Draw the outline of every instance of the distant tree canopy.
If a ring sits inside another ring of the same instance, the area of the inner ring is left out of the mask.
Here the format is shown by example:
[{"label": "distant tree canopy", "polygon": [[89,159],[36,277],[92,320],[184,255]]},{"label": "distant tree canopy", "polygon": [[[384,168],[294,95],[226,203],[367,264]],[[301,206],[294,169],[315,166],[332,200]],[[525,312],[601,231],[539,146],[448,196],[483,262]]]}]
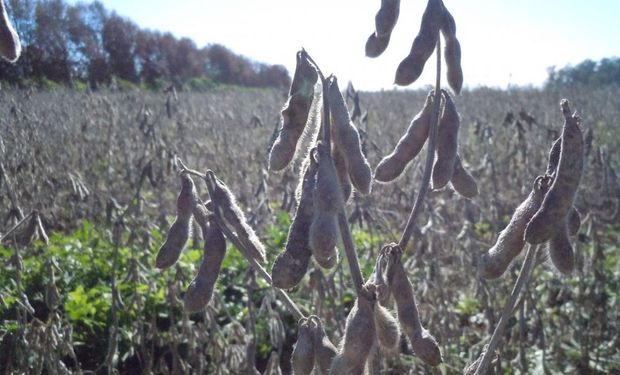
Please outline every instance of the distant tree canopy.
[{"label": "distant tree canopy", "polygon": [[284,66],[258,63],[236,54],[225,47],[217,44],[199,48],[188,38],[177,39],[170,33],[140,29],[135,23],[108,10],[98,1],[89,4],[81,3],[70,5],[61,0],[6,0],[8,11],[23,44],[22,55],[16,64],[0,61],[0,80],[19,85],[43,79],[65,84],[71,84],[76,81],[86,82],[93,88],[111,83],[113,76],[136,84],[142,83],[156,87],[164,82],[179,85],[198,82],[224,83],[244,86],[286,88],[290,83],[289,73]]},{"label": "distant tree canopy", "polygon": [[611,84],[620,85],[620,58],[606,58],[597,62],[590,60],[586,60],[574,66],[567,66],[558,70],[553,67],[549,69],[548,73],[547,86],[559,86],[569,84],[579,84],[600,86],[611,85]]}]

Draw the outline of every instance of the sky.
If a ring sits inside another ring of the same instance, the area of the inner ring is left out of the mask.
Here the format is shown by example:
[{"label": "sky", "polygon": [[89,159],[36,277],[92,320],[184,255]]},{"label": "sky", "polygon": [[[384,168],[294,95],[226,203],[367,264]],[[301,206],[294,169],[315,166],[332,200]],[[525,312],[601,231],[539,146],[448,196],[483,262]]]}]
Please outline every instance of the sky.
[{"label": "sky", "polygon": [[[295,52],[304,46],[325,74],[335,74],[342,83],[351,80],[358,90],[393,90],[394,74],[399,63],[408,53],[419,26],[426,0],[405,0],[401,2],[400,16],[387,50],[377,58],[371,59],[364,56],[365,41],[374,29],[374,16],[380,5],[380,0],[175,0],[100,0],[106,7],[148,29],[167,31],[178,37],[190,37],[200,47],[213,43],[219,43],[255,61],[285,65],[292,75],[295,65]],[[542,85],[547,77],[547,69],[553,65],[559,68],[588,59],[599,60],[606,57],[620,57],[620,29],[618,23],[620,0],[443,0],[457,22],[457,36],[461,44],[464,85],[471,88],[482,86],[505,88],[509,86]],[[434,60],[431,56],[422,76],[408,88],[414,89],[434,83]]]}]

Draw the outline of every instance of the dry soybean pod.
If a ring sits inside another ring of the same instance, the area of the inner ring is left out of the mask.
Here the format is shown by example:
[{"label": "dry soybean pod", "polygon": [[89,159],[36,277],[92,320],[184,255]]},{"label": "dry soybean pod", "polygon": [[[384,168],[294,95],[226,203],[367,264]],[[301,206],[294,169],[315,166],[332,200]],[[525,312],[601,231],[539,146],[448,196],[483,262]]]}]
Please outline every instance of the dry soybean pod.
[{"label": "dry soybean pod", "polygon": [[377,36],[374,31],[368,38],[365,47],[365,55],[372,58],[380,56],[387,48],[389,44],[390,38],[390,34],[383,36]]},{"label": "dry soybean pod", "polygon": [[579,127],[580,117],[570,113],[568,101],[564,99],[561,103],[561,107],[565,120],[562,133],[561,149],[559,161],[552,185],[546,195],[540,208],[527,225],[525,233],[525,238],[528,243],[535,244],[545,242],[552,238],[567,216],[572,206],[579,184],[583,168],[584,146],[583,137]]},{"label": "dry soybean pod", "polygon": [[313,369],[315,361],[314,330],[308,318],[301,318],[298,323],[298,335],[296,343],[295,343],[291,357],[291,363],[294,375],[310,375]]},{"label": "dry soybean pod", "polygon": [[207,229],[204,235],[204,243],[203,258],[198,272],[188,287],[184,299],[185,310],[189,312],[196,312],[202,310],[209,302],[212,296],[215,284],[220,272],[221,265],[226,253],[226,242],[224,236],[216,222],[214,216],[210,215],[208,219]]},{"label": "dry soybean pod", "polygon": [[400,0],[381,0],[381,6],[379,10],[375,16],[375,29],[376,35],[380,37],[390,35],[398,19],[400,10]]},{"label": "dry soybean pod", "polygon": [[358,131],[351,120],[343,97],[338,86],[336,77],[332,77],[328,90],[327,98],[334,122],[334,141],[343,153],[346,160],[351,181],[358,192],[365,195],[370,193],[372,181],[372,172],[364,154],[363,154]]},{"label": "dry soybean pod", "polygon": [[448,83],[456,95],[458,95],[462,89],[463,79],[463,74],[461,64],[461,49],[460,44],[456,36],[456,24],[454,18],[444,5],[443,15],[440,28],[445,41],[444,56],[446,64],[446,74]]},{"label": "dry soybean pod", "polygon": [[458,144],[458,133],[460,125],[460,118],[453,101],[447,91],[442,89],[441,92],[444,99],[444,106],[441,115],[438,127],[437,138],[436,159],[433,166],[432,173],[432,181],[433,189],[439,189],[444,187],[451,180],[454,170],[456,160]]},{"label": "dry soybean pod", "polygon": [[366,284],[361,288],[355,303],[347,317],[344,336],[341,343],[338,354],[334,359],[329,373],[333,375],[348,374],[363,374],[366,362],[375,344],[376,334],[376,329],[374,315],[376,300],[374,284]]},{"label": "dry soybean pod", "polygon": [[450,181],[454,189],[462,196],[466,198],[472,198],[478,195],[478,189],[476,181],[472,175],[466,170],[462,164],[459,154],[457,152],[453,173]]},{"label": "dry soybean pod", "polygon": [[429,0],[423,15],[419,32],[415,38],[409,54],[398,66],[395,77],[395,84],[405,86],[410,84],[417,80],[421,74],[426,62],[434,50],[436,45],[444,10],[441,0]]},{"label": "dry soybean pod", "polygon": [[282,122],[282,128],[270,151],[269,160],[270,169],[276,171],[284,169],[290,163],[294,156],[299,139],[303,133],[307,122],[312,104],[314,93],[314,87],[318,78],[318,73],[314,67],[309,61],[307,54],[304,49],[297,53],[297,62],[293,80],[290,87],[288,100],[281,112]]},{"label": "dry soybean pod", "polygon": [[21,53],[21,45],[19,37],[9,19],[4,2],[4,0],[0,0],[1,13],[2,11],[0,22],[0,56],[12,63],[16,62]]},{"label": "dry soybean pod", "polygon": [[495,279],[501,276],[506,270],[512,261],[522,250],[525,244],[524,233],[527,224],[540,207],[546,193],[548,191],[550,178],[545,176],[538,176],[534,181],[531,192],[528,196],[515,210],[509,223],[504,230],[501,231],[494,246],[490,249],[482,256],[478,269],[480,275],[486,279]]},{"label": "dry soybean pod", "polygon": [[332,156],[339,180],[342,191],[343,199],[344,203],[346,204],[350,198],[352,191],[352,187],[350,178],[348,172],[348,168],[346,159],[344,154],[336,144],[332,144]]},{"label": "dry soybean pod", "polygon": [[387,274],[388,284],[393,295],[397,306],[398,318],[401,328],[405,333],[411,344],[414,352],[418,356],[427,364],[431,366],[438,366],[442,361],[442,356],[435,338],[421,325],[411,283],[408,278],[401,259],[402,253],[402,249],[396,244],[386,246],[383,251],[387,254],[388,258]]},{"label": "dry soybean pod", "polygon": [[314,349],[315,357],[314,355],[315,364],[314,368],[317,375],[328,375],[330,367],[334,357],[337,355],[337,349],[330,340],[324,330],[321,319],[314,315],[308,318],[315,324],[313,325],[314,332],[313,336],[314,340]]},{"label": "dry soybean pod", "polygon": [[574,268],[575,264],[575,258],[573,248],[569,239],[568,219],[565,219],[565,222],[558,228],[549,242],[548,246],[548,250],[550,258],[555,267],[563,274],[570,275]]},{"label": "dry soybean pod", "polygon": [[[559,162],[560,155],[561,149],[561,136],[555,140],[549,152],[548,163],[547,167],[546,174],[550,176],[555,176]],[[579,211],[573,205],[570,209],[568,216],[568,225],[569,235],[573,236],[577,234],[579,230],[581,223],[581,219]]]},{"label": "dry soybean pod", "polygon": [[234,196],[226,184],[216,177],[213,171],[210,170],[206,172],[205,180],[210,186],[210,191],[214,194],[210,198],[215,210],[219,210],[222,216],[233,229],[240,241],[246,248],[250,252],[250,256],[259,262],[265,262],[265,251],[264,246],[252,228],[248,225],[244,214],[238,205]]},{"label": "dry soybean pod", "polygon": [[317,164],[310,160],[303,174],[301,185],[301,194],[296,213],[288,232],[287,241],[284,252],[278,255],[272,268],[272,281],[274,286],[283,289],[288,289],[297,285],[305,275],[308,267],[310,258],[312,254],[309,243],[309,229],[312,222],[314,210],[313,205],[313,195],[316,183]]},{"label": "dry soybean pod", "polygon": [[388,309],[378,304],[375,309],[375,320],[378,342],[383,349],[390,351],[395,350],[400,342],[400,330],[398,322],[390,312]]},{"label": "dry soybean pod", "polygon": [[194,182],[187,173],[181,172],[179,175],[181,179],[181,190],[177,199],[177,215],[175,220],[168,232],[165,242],[160,248],[156,257],[156,267],[162,269],[167,268],[175,264],[190,235],[193,209],[194,209],[196,192]]},{"label": "dry soybean pod", "polygon": [[401,137],[392,153],[386,156],[380,161],[375,170],[374,179],[380,182],[388,182],[393,180],[400,176],[409,162],[415,158],[422,148],[428,137],[430,126],[430,119],[433,106],[433,90],[428,95],[423,108],[414,118],[411,122],[405,134]]},{"label": "dry soybean pod", "polygon": [[340,234],[337,219],[338,213],[343,203],[342,190],[339,183],[338,175],[328,149],[323,143],[319,142],[316,149],[316,153],[313,151],[311,156],[317,158],[318,166],[316,182],[316,188],[314,192],[314,216],[309,231],[309,243],[314,257],[321,266],[328,268],[332,267],[337,259],[338,255],[336,248],[337,241]]}]

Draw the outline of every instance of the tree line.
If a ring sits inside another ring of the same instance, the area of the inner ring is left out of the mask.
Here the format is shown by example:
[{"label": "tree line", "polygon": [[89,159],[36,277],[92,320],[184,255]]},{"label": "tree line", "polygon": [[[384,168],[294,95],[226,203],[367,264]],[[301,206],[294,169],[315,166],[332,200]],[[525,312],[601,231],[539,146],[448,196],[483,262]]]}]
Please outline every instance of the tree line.
[{"label": "tree line", "polygon": [[554,67],[551,67],[548,72],[547,86],[555,87],[570,84],[576,84],[597,86],[616,85],[620,85],[620,58],[604,58],[597,62],[589,59],[585,60],[578,64],[573,66],[567,66],[558,70]]},{"label": "tree line", "polygon": [[234,53],[224,46],[215,44],[199,48],[188,38],[176,38],[171,33],[142,29],[130,20],[106,9],[101,2],[68,4],[61,0],[7,0],[6,4],[11,18],[22,42],[23,50],[20,59],[14,64],[0,61],[0,80],[22,86],[45,80],[71,85],[77,82],[86,83],[94,89],[118,79],[133,83],[156,87],[166,84],[187,85],[198,88],[220,83],[245,86],[287,88],[291,81],[285,66],[259,63]]}]

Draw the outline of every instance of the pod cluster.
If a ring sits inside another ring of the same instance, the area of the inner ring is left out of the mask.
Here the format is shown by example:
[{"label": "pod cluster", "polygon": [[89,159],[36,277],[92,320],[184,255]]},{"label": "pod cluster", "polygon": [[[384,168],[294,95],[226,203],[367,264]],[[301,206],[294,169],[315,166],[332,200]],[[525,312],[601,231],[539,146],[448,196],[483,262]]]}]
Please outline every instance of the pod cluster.
[{"label": "pod cluster", "polygon": [[[453,188],[461,195],[467,198],[471,198],[479,194],[476,181],[463,165],[458,150],[458,133],[460,125],[460,116],[450,95],[446,90],[441,90],[441,96],[443,104],[438,124],[437,135],[436,158],[433,165],[432,174],[433,189],[444,188],[450,181]],[[429,136],[435,94],[432,90],[428,95],[421,111],[414,117],[405,133],[400,139],[393,151],[380,161],[375,170],[375,179],[380,182],[389,182],[399,177],[410,162],[418,155]]]},{"label": "pod cluster", "polygon": [[396,70],[395,83],[404,86],[409,85],[416,81],[420,76],[428,59],[436,47],[440,32],[445,41],[444,58],[446,65],[446,74],[448,83],[455,94],[459,94],[462,88],[463,76],[461,65],[461,47],[456,35],[456,23],[453,17],[444,4],[442,0],[428,0],[420,25],[419,31],[413,42],[409,53],[401,62]]},{"label": "pod cluster", "polygon": [[580,125],[581,119],[575,114],[571,113],[568,101],[565,99],[560,102],[561,109],[565,119],[561,136],[553,144],[550,150],[546,174],[536,178],[531,192],[515,211],[508,225],[500,234],[495,245],[483,255],[479,265],[480,276],[490,279],[498,278],[503,274],[511,262],[522,250],[526,242],[533,245],[546,243],[551,261],[561,273],[570,274],[574,268],[575,258],[569,236],[577,233],[580,226],[580,214],[574,206],[574,201],[583,169],[584,143]]}]

